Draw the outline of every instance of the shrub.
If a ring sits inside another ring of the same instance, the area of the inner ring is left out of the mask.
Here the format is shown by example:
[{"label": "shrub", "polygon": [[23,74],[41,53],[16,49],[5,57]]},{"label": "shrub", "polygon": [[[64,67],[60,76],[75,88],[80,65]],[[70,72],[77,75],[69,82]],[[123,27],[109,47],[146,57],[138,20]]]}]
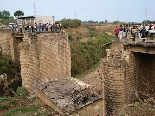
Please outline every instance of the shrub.
[{"label": "shrub", "polygon": [[62,28],[67,28],[65,29],[70,28],[78,28],[76,27],[81,26],[81,21],[77,19],[67,19],[65,18],[60,21],[62,25]]},{"label": "shrub", "polygon": [[9,107],[9,106],[5,104],[6,105],[0,105],[0,111],[2,111],[10,108]]},{"label": "shrub", "polygon": [[13,99],[12,97],[0,97],[0,104],[4,102],[5,102],[9,101]]},{"label": "shrub", "polygon": [[12,97],[0,97],[0,110],[6,110],[12,107],[13,106],[17,106],[18,105],[18,101]]},{"label": "shrub", "polygon": [[95,28],[90,26],[86,26],[86,27],[89,31],[87,33],[87,37],[91,37],[91,38],[96,35],[97,31]]},{"label": "shrub", "polygon": [[88,42],[72,41],[70,45],[71,45],[71,73],[74,78],[76,75],[80,75],[81,74],[85,71],[88,70],[95,65],[98,64],[101,59],[102,58],[105,51],[100,49],[100,45],[101,46],[110,41],[111,41],[111,36],[109,36],[106,34],[102,32],[101,33],[97,32],[95,32],[95,38],[97,39],[91,40],[86,41]]},{"label": "shrub", "polygon": [[22,87],[18,87],[16,91],[17,95],[21,97],[21,98],[25,98],[25,97],[28,93],[26,89],[27,88]]},{"label": "shrub", "polygon": [[10,102],[11,104],[15,106],[19,105],[18,101],[14,99],[11,101]]},{"label": "shrub", "polygon": [[17,64],[9,59],[5,58],[2,53],[1,51],[0,54],[0,74],[5,73],[7,74],[8,78],[13,77],[14,77],[17,72],[19,67],[18,66]]},{"label": "shrub", "polygon": [[73,38],[71,34],[68,34],[68,38],[71,42],[73,39]]},{"label": "shrub", "polygon": [[78,40],[82,39],[82,37],[77,35],[76,38],[76,40]]}]

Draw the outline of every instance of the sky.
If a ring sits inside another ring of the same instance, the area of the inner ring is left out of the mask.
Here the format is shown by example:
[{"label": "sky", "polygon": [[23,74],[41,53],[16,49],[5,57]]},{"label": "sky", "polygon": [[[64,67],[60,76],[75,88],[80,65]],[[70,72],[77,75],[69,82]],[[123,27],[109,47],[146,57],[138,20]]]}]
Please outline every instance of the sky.
[{"label": "sky", "polygon": [[[13,17],[15,11],[20,10],[24,12],[25,16],[39,15],[42,16],[55,16],[55,20],[60,20],[66,18],[75,19],[75,18],[83,21],[87,21],[91,20],[96,21],[103,21],[107,20],[110,22],[116,21],[131,22],[142,22],[142,21],[147,19],[148,20],[154,21],[155,19],[155,0],[0,0],[0,11],[6,10],[10,12]],[[34,6],[35,3],[35,8]]]}]

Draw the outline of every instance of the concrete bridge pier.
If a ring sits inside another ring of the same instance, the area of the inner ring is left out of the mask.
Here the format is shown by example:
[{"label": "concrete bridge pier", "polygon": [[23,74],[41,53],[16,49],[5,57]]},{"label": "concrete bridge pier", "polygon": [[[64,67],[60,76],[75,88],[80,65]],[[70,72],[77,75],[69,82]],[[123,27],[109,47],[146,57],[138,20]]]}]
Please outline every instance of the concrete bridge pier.
[{"label": "concrete bridge pier", "polygon": [[135,94],[134,92],[136,89],[136,80],[134,74],[135,76],[136,71],[133,70],[134,65],[132,53],[129,51],[124,50],[125,48],[123,44],[123,43],[117,41],[112,43],[112,49],[108,49],[107,52],[107,58],[104,62],[103,72],[104,76],[104,98],[105,109],[102,111],[105,111],[104,115],[107,116],[114,116],[118,114],[120,108],[123,107],[124,104],[127,104],[133,102],[135,98]]}]

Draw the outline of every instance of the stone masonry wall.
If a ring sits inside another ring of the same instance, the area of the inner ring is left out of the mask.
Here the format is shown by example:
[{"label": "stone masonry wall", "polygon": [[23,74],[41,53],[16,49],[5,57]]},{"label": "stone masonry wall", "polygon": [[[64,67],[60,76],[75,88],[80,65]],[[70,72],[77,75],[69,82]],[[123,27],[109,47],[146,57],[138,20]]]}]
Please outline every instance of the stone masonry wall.
[{"label": "stone masonry wall", "polygon": [[51,80],[54,78],[64,78],[71,77],[71,62],[70,49],[68,39],[64,32],[59,32],[61,33],[43,33],[35,35],[31,35],[25,34],[24,37],[23,41],[20,45],[20,57],[21,69],[22,83],[24,87],[25,87],[31,92],[33,81],[35,80],[43,83]]},{"label": "stone masonry wall", "polygon": [[137,90],[136,81],[137,72],[135,69],[137,68],[135,62],[135,57],[131,52],[127,51],[110,49],[111,50],[107,50],[107,58],[104,63],[103,69],[104,79],[104,95],[105,109],[102,111],[105,111],[105,116],[110,116],[117,115],[117,112],[118,114],[120,108],[125,104],[127,104],[133,102],[135,99],[135,90]]},{"label": "stone masonry wall", "polygon": [[[130,104],[136,101],[138,97],[142,99],[142,100],[146,99],[151,96],[149,95],[154,95],[155,89],[154,84],[155,86],[155,75],[154,71],[155,67],[155,54],[154,54],[135,52],[130,51],[130,47],[128,46],[124,47],[121,42],[113,42],[112,49],[107,50],[107,57],[103,65],[104,85],[104,95],[103,97],[105,106],[103,110],[105,112],[105,116],[109,116],[118,115],[120,114],[117,114],[125,104]],[[139,46],[140,49],[143,46]]]},{"label": "stone masonry wall", "polygon": [[0,49],[2,52],[2,53],[4,56],[13,60],[16,60],[14,58],[14,54],[13,39],[11,33],[12,32],[8,32],[7,30],[5,31],[0,31]]},{"label": "stone masonry wall", "polygon": [[108,116],[116,115],[114,111],[124,103],[125,99],[124,92],[125,92],[124,87],[125,78],[124,77],[124,68],[126,65],[125,61],[121,57],[121,52],[117,50],[118,51],[111,50],[107,50],[107,56],[106,65],[104,65],[104,80],[105,78],[104,87],[105,103],[106,110],[103,111],[106,111],[105,115]]}]

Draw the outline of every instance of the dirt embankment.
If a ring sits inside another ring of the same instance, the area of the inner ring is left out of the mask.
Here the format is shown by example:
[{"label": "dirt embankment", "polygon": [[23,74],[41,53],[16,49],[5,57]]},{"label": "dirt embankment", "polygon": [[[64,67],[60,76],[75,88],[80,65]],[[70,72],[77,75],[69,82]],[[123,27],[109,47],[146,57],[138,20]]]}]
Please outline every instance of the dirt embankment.
[{"label": "dirt embankment", "polygon": [[112,24],[104,24],[106,25],[98,26],[93,26],[99,31],[103,31],[107,33],[109,35],[114,35],[114,29],[116,25]]},{"label": "dirt embankment", "polygon": [[72,28],[64,29],[64,30],[68,35],[72,35],[74,38],[79,37],[84,40],[85,39],[87,39],[87,35],[88,29],[86,27],[82,26],[81,26],[77,28]]},{"label": "dirt embankment", "polygon": [[[84,41],[88,40],[87,34],[89,30],[88,30],[86,26],[81,26],[77,28],[72,28],[64,29],[64,31],[68,34],[70,34],[74,37],[80,36],[83,42]],[[114,29],[116,25],[110,24],[106,24],[102,25],[98,26],[99,25],[93,26],[93,27],[97,29],[97,31],[103,32],[102,31],[107,33],[109,35],[114,35]]]}]

